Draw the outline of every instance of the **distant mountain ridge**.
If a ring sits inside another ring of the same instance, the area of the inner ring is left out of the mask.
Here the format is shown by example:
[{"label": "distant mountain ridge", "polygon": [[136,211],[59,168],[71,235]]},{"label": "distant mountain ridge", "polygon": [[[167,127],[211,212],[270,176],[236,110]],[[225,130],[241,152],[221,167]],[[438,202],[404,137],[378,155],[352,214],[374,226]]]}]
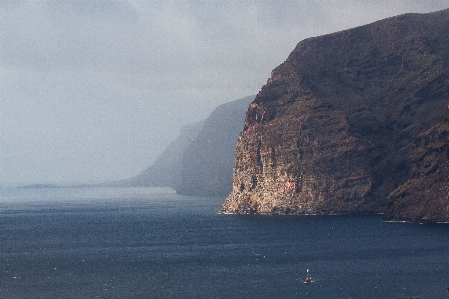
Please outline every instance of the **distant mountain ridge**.
[{"label": "distant mountain ridge", "polygon": [[202,129],[195,140],[188,146],[182,157],[182,179],[180,185],[176,189],[177,193],[187,195],[209,195],[216,196],[220,195],[225,196],[232,190],[232,177],[235,149],[240,131],[244,123],[244,114],[249,105],[256,96],[249,96],[244,98],[224,104],[216,108],[205,121]]},{"label": "distant mountain ridge", "polygon": [[[409,180],[411,171],[419,168],[417,159],[411,158],[416,138],[439,120],[449,101],[449,9],[434,13],[402,15],[344,31],[301,41],[283,64],[274,69],[270,78],[249,107],[236,149],[234,168],[233,190],[221,208],[221,213],[304,214],[372,213],[385,212],[388,207],[399,216],[389,216],[401,220],[400,208],[395,209],[397,196],[387,197],[397,188]],[[438,209],[447,209],[447,198],[434,202]],[[407,220],[419,221],[424,212]],[[429,196],[439,196],[431,189],[427,189]],[[449,221],[448,216],[438,217],[438,221]],[[429,180],[430,175],[418,178],[422,182]],[[415,195],[413,189],[408,189],[409,198]],[[427,220],[436,220],[429,214]],[[416,202],[415,207],[423,203]]]},{"label": "distant mountain ridge", "polygon": [[157,158],[155,162],[141,173],[131,178],[111,184],[115,186],[172,187],[177,193],[189,195],[205,195],[220,196],[227,195],[232,189],[232,176],[235,147],[244,119],[244,113],[255,96],[250,96],[218,106],[206,120],[183,127],[179,135],[161,155]]},{"label": "distant mountain ridge", "polygon": [[179,135],[164,151],[156,160],[152,165],[139,174],[131,178],[118,182],[117,185],[124,186],[135,186],[158,187],[169,187],[176,189],[179,185],[181,181],[182,169],[182,156],[187,148],[195,139],[203,128],[204,120],[196,123],[187,125],[182,128]]}]

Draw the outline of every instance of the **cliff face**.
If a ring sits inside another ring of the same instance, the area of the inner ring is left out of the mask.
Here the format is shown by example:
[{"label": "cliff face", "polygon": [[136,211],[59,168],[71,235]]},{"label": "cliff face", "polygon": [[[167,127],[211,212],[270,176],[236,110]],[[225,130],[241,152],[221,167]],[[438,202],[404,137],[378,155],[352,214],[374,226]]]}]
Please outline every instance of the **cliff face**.
[{"label": "cliff face", "polygon": [[316,214],[381,212],[385,207],[388,194],[409,179],[413,141],[418,135],[440,118],[449,100],[449,9],[440,12],[428,14],[409,14],[383,20],[364,26],[300,42],[285,62],[273,71],[271,77],[250,105],[246,115],[244,127],[239,137],[234,162],[233,190],[221,208],[221,213]]},{"label": "cliff face", "polygon": [[392,192],[389,198],[389,205],[384,218],[388,220],[431,221],[449,222],[449,106],[445,113],[439,122],[429,129],[424,131],[414,142],[414,149],[411,156],[412,166],[412,170],[409,180]]},{"label": "cliff face", "polygon": [[232,175],[235,146],[244,120],[243,116],[254,96],[250,96],[221,105],[215,109],[205,121],[200,122],[183,127],[179,135],[152,165],[139,174],[131,178],[106,185],[115,187],[122,186],[170,187],[180,194],[191,195],[209,195],[213,196],[226,195],[232,190]]},{"label": "cliff face", "polygon": [[246,111],[250,102],[254,100],[255,96],[249,96],[217,107],[206,120],[202,129],[196,138],[189,145],[183,155],[182,160],[182,169],[180,185],[176,189],[177,193],[187,195],[227,195],[232,189],[232,177],[233,163],[236,143],[244,121],[244,111]]}]

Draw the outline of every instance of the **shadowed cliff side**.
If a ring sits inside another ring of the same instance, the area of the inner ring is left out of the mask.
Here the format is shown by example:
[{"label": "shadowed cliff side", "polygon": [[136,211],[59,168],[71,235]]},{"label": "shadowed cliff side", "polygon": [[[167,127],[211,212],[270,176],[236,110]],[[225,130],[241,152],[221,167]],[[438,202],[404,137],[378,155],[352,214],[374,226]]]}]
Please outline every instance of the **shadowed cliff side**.
[{"label": "shadowed cliff side", "polygon": [[305,40],[299,43],[287,60],[273,71],[271,77],[251,104],[246,114],[245,123],[237,144],[234,165],[233,190],[219,211],[225,213],[298,214],[371,213],[384,211],[388,194],[408,180],[410,172],[413,141],[418,135],[440,118],[449,100],[449,9],[428,14],[409,14],[387,19],[345,31]]},{"label": "shadowed cliff side", "polygon": [[202,129],[195,140],[188,146],[182,158],[182,176],[180,185],[176,189],[177,193],[187,195],[210,195],[215,196],[222,195],[226,196],[232,189],[232,173],[235,148],[239,133],[243,125],[244,117],[244,113],[248,108],[249,104],[256,96],[249,96],[217,107],[206,120]]},{"label": "shadowed cliff side", "polygon": [[113,186],[131,186],[154,187],[169,187],[176,189],[179,185],[181,181],[182,167],[182,157],[187,148],[199,134],[204,124],[204,120],[200,122],[188,125],[182,128],[177,139],[173,141],[157,159],[152,165],[139,174],[131,178],[114,183]]},{"label": "shadowed cliff side", "polygon": [[445,113],[439,122],[429,129],[423,132],[414,142],[414,149],[411,157],[412,167],[410,178],[407,182],[396,189],[389,197],[389,206],[386,210],[385,216],[385,220],[430,221],[449,222],[449,106]]},{"label": "shadowed cliff side", "polygon": [[171,187],[178,193],[188,195],[207,195],[216,196],[227,195],[232,189],[232,177],[233,161],[237,139],[243,123],[244,113],[255,96],[250,96],[218,106],[205,121],[200,122],[183,127],[179,135],[152,165],[139,174],[131,178],[117,182],[103,184],[103,186],[118,187],[136,186],[149,187]]}]

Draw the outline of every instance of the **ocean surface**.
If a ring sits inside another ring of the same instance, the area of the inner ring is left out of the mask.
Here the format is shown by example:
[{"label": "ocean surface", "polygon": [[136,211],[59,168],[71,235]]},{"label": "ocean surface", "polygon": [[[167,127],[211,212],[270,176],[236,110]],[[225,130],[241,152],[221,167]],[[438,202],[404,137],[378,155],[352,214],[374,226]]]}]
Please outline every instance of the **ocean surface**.
[{"label": "ocean surface", "polygon": [[[31,298],[291,298],[392,298],[405,299],[412,297],[435,299],[449,298],[449,229],[449,224],[383,223],[381,215],[301,216],[221,215],[216,213],[225,198],[186,197],[177,195],[169,189],[141,188],[46,188],[40,189],[2,189],[0,203],[0,299]],[[303,283],[308,268],[314,282],[308,285]]]}]

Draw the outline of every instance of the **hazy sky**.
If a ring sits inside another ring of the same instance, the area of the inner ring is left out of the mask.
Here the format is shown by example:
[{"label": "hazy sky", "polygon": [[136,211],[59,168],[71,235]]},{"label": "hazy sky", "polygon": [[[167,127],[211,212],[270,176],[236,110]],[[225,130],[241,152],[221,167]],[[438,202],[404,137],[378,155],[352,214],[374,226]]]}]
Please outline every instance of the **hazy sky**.
[{"label": "hazy sky", "polygon": [[271,70],[283,62],[299,41],[306,38],[346,29],[407,12],[431,12],[449,7],[449,0],[381,1],[330,0],[276,1],[239,0],[229,1],[105,1],[43,1],[1,1],[0,11],[1,183],[18,183],[114,180],[130,177],[147,168],[178,134],[181,126],[206,118],[217,105],[257,93],[270,75]]}]

